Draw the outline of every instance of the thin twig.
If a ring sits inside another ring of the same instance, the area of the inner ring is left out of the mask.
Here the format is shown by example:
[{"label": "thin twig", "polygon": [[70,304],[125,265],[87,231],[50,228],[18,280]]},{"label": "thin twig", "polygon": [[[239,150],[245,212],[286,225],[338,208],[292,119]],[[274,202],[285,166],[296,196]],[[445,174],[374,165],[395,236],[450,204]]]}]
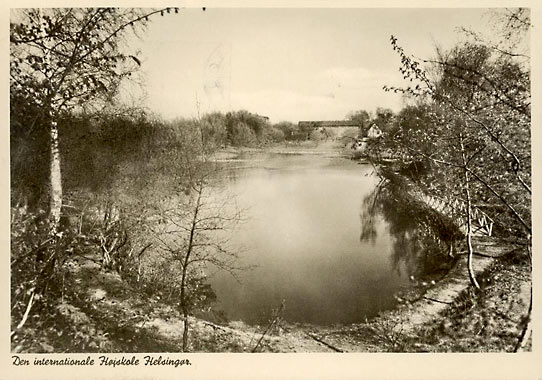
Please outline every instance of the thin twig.
[{"label": "thin twig", "polygon": [[275,316],[275,317],[268,326],[253,349],[252,350],[253,354],[255,352],[267,333],[277,321],[279,318],[285,306],[285,301],[283,300],[279,309]]},{"label": "thin twig", "polygon": [[33,302],[35,294],[35,290],[33,289],[31,293],[31,296],[29,302],[28,302],[26,310],[20,322],[17,326],[15,330],[11,332],[11,336],[12,336],[19,330],[23,327],[26,322],[31,309],[33,305]]},{"label": "thin twig", "polygon": [[306,333],[306,335],[320,343],[337,352],[343,353],[344,351],[334,346],[319,338],[315,335],[310,333]]}]

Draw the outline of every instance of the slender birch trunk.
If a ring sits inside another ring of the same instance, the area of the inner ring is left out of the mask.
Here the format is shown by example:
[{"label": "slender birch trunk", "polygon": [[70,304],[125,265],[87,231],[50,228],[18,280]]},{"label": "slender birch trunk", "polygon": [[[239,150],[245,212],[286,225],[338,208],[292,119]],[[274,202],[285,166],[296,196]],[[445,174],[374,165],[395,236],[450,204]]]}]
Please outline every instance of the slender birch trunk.
[{"label": "slender birch trunk", "polygon": [[468,253],[467,259],[468,273],[471,284],[473,286],[477,289],[481,289],[475,277],[473,266],[473,258],[472,235],[472,204],[470,190],[470,180],[467,159],[465,155],[465,148],[462,134],[460,131],[459,136],[463,165],[464,165],[463,169],[465,181],[465,192],[467,203],[467,232],[466,237]]},{"label": "slender birch trunk", "polygon": [[50,122],[50,174],[49,181],[50,189],[49,212],[50,233],[54,237],[57,233],[60,220],[62,205],[62,188],[61,165],[58,126],[56,121],[52,116],[52,111],[50,114],[51,119]]},{"label": "slender birch trunk", "polygon": [[481,289],[475,277],[473,266],[473,258],[472,235],[472,204],[470,195],[469,182],[468,172],[465,170],[466,187],[467,205],[467,240],[468,254],[467,261],[469,278],[471,283],[476,289]]},{"label": "slender birch trunk", "polygon": [[[55,242],[57,236],[60,219],[62,204],[62,188],[60,163],[60,154],[58,132],[58,128],[57,123],[52,116],[52,112],[49,112],[50,120],[50,170],[49,183],[50,189],[49,212],[49,231],[50,235],[48,241]],[[27,307],[22,319],[14,331],[10,332],[12,336],[23,327],[26,322],[35,300],[34,296],[39,289],[33,288]]]}]

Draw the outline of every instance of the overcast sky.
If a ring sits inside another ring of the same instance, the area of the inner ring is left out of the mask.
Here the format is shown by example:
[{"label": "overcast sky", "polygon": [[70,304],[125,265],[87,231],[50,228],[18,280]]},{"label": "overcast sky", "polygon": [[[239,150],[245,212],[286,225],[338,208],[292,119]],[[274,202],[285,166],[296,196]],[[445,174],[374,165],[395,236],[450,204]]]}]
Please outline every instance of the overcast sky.
[{"label": "overcast sky", "polygon": [[142,68],[145,80],[146,106],[166,118],[197,116],[198,108],[200,113],[243,109],[270,117],[271,121],[328,120],[343,119],[349,111],[364,109],[372,111],[379,106],[399,110],[402,105],[401,96],[384,92],[381,86],[403,84],[398,69],[401,62],[389,43],[390,35],[395,35],[406,51],[420,57],[428,58],[434,55],[436,45],[450,47],[463,36],[456,29],[463,26],[479,30],[488,24],[487,9],[298,9],[232,8],[226,9],[208,8],[204,11],[199,9],[181,9],[180,14],[172,14],[154,19],[142,41],[137,43],[143,58]]}]

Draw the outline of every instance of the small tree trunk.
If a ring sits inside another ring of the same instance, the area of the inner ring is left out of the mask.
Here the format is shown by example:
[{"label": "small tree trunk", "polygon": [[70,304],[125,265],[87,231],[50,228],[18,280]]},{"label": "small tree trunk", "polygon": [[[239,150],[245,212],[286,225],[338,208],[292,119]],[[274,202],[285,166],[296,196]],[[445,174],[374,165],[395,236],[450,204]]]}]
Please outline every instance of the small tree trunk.
[{"label": "small tree trunk", "polygon": [[513,352],[523,351],[532,333],[532,296],[532,286],[531,291],[530,302],[526,317],[526,323],[523,329],[516,345]]},{"label": "small tree trunk", "polygon": [[184,314],[184,318],[183,322],[184,326],[183,331],[183,352],[188,352],[188,338],[189,328],[188,313],[185,312]]},{"label": "small tree trunk", "polygon": [[12,336],[19,330],[23,327],[26,322],[33,304],[35,293],[35,289],[33,289],[31,293],[31,296],[24,314],[20,322],[16,327],[11,333],[11,337]]},{"label": "small tree trunk", "polygon": [[181,306],[184,317],[183,344],[183,352],[188,352],[188,344],[189,322],[188,323],[189,308],[186,291],[188,277],[188,268],[192,252],[194,248],[194,243],[198,222],[198,217],[200,210],[202,199],[203,186],[202,182],[199,181],[197,191],[198,194],[196,204],[194,208],[193,217],[191,224],[189,239],[182,265],[181,288]]},{"label": "small tree trunk", "polygon": [[468,252],[468,257],[467,261],[469,278],[471,283],[476,289],[481,289],[475,277],[473,267],[473,258],[472,235],[472,204],[470,194],[469,181],[470,179],[467,171],[465,171],[465,177],[466,183],[465,190],[466,188],[467,206],[467,236],[466,236]]},{"label": "small tree trunk", "polygon": [[475,277],[472,262],[473,258],[472,235],[472,204],[470,190],[470,180],[467,160],[465,156],[465,149],[463,141],[463,136],[461,132],[459,135],[463,164],[465,166],[463,167],[465,182],[465,192],[467,203],[467,232],[466,237],[468,253],[467,262],[469,278],[471,283],[476,289],[481,289]]},{"label": "small tree trunk", "polygon": [[187,275],[186,266],[182,270],[181,285],[181,290],[180,299],[181,307],[183,315],[183,346],[182,348],[183,352],[188,352],[188,336],[189,332],[188,311],[188,307],[186,297],[186,279]]},{"label": "small tree trunk", "polygon": [[50,124],[50,189],[49,212],[50,233],[54,237],[58,231],[58,228],[60,220],[62,205],[62,188],[61,165],[61,161],[59,143],[59,139],[57,122],[53,119],[51,119]]},{"label": "small tree trunk", "polygon": [[[473,259],[473,254],[471,225],[471,221],[469,220],[468,223],[467,239],[468,253],[468,259],[467,259],[469,278],[471,283],[476,289],[480,289],[480,287],[475,277],[472,263]],[[467,218],[470,219],[470,215]]]},{"label": "small tree trunk", "polygon": [[191,251],[191,242],[189,248],[185,257],[183,264],[183,268],[181,278],[181,285],[180,302],[183,315],[183,352],[188,352],[188,341],[189,327],[188,316],[189,312],[186,291],[187,271],[188,261]]}]

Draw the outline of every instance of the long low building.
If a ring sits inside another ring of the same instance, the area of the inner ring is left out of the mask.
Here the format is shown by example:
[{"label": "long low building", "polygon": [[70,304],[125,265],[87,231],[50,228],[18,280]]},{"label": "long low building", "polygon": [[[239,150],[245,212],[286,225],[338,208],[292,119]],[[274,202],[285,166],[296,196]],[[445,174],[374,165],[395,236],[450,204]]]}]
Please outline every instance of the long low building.
[{"label": "long low building", "polygon": [[331,133],[331,134],[335,139],[339,139],[344,136],[348,136],[352,138],[358,137],[361,131],[361,127],[359,123],[355,121],[343,120],[338,121],[299,121],[298,126],[300,130],[318,130],[327,136]]},{"label": "long low building", "polygon": [[337,121],[298,121],[298,128],[309,127],[313,127],[320,128],[318,127],[333,128],[354,127],[359,128],[360,126],[359,122],[354,121],[342,120]]}]

